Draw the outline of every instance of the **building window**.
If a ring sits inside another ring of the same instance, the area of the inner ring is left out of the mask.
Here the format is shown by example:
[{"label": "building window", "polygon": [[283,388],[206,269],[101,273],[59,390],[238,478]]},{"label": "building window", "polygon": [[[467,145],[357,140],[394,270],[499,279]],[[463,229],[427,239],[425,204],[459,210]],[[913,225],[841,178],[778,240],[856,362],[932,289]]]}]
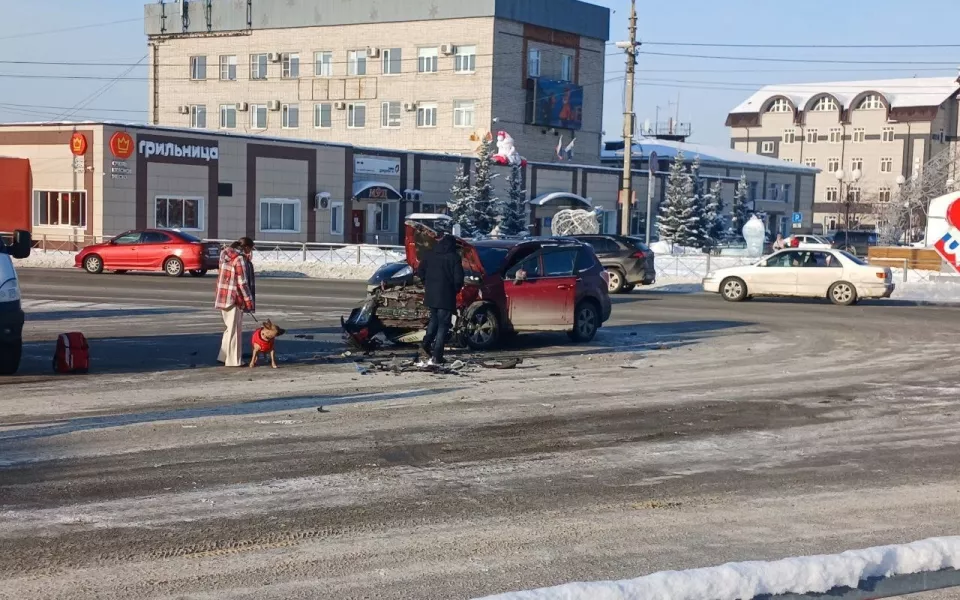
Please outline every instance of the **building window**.
[{"label": "building window", "polygon": [[203,230],[203,225],[201,220],[203,199],[199,197],[159,196],[155,198],[155,227],[160,228],[186,230]]},{"label": "building window", "polygon": [[401,102],[383,102],[381,105],[381,128],[397,128],[401,126]]},{"label": "building window", "polygon": [[785,144],[791,144],[795,143],[796,139],[796,134],[794,129],[787,129],[783,131],[782,142]]},{"label": "building window", "polygon": [[791,158],[782,158],[781,160],[787,163],[793,163],[795,159]]},{"label": "building window", "polygon": [[265,198],[260,200],[260,232],[299,233],[300,227],[300,199],[285,199]]},{"label": "building window", "polygon": [[86,192],[82,191],[66,192],[44,191],[34,191],[34,199],[33,222],[34,226],[86,227]]},{"label": "building window", "polygon": [[810,144],[814,144],[817,142],[818,134],[818,129],[806,129],[806,143]]},{"label": "building window", "polygon": [[457,46],[455,49],[455,72],[460,73],[474,73],[476,68],[476,46]]},{"label": "building window", "polygon": [[792,107],[789,101],[785,98],[776,98],[773,102],[768,109],[767,112],[772,113],[783,113],[792,112]]},{"label": "building window", "polygon": [[893,173],[893,158],[880,158],[880,173]]},{"label": "building window", "polygon": [[365,119],[366,105],[361,103],[353,103],[348,105],[348,128],[365,128]]},{"label": "building window", "polygon": [[420,103],[417,107],[417,127],[426,128],[437,127],[437,105],[435,104]]},{"label": "building window", "polygon": [[353,50],[348,52],[348,76],[361,76],[366,75],[366,50]]},{"label": "building window", "polygon": [[782,189],[782,195],[781,200],[786,203],[790,203],[791,188],[792,188],[791,184],[783,184]]},{"label": "building window", "polygon": [[295,79],[299,77],[299,54],[295,53],[283,53],[281,56],[281,77],[285,79]]},{"label": "building window", "polygon": [[332,52],[325,51],[314,52],[315,72],[315,76],[320,77],[331,77],[333,74],[333,59]]},{"label": "building window", "polygon": [[422,48],[418,49],[418,73],[436,73],[438,70],[438,49],[435,47],[431,48]]},{"label": "building window", "polygon": [[343,202],[331,202],[331,218],[330,233],[334,235],[341,235],[344,233],[343,226],[344,206]]},{"label": "building window", "polygon": [[888,187],[880,187],[878,191],[878,201],[882,203],[886,203],[890,202],[891,198],[891,189]]},{"label": "building window", "polygon": [[299,127],[299,104],[283,104],[281,108],[282,126],[285,129],[295,129]]},{"label": "building window", "polygon": [[809,157],[804,159],[804,166],[816,168],[817,166],[817,161],[815,157]]},{"label": "building window", "polygon": [[759,182],[753,181],[748,182],[748,199],[752,202],[757,200],[758,196],[758,190]]},{"label": "building window", "polygon": [[884,108],[884,104],[880,95],[876,94],[871,94],[866,96],[860,101],[856,107],[857,110],[876,110]]},{"label": "building window", "polygon": [[825,195],[826,202],[830,202],[835,203],[839,201],[839,191],[837,187],[827,187]]},{"label": "building window", "polygon": [[840,158],[828,158],[827,163],[827,172],[833,173],[838,171],[840,168]]},{"label": "building window", "polygon": [[851,158],[851,171],[863,171],[863,158]]},{"label": "building window", "polygon": [[385,202],[378,202],[375,206],[376,217],[375,220],[375,230],[379,232],[387,232],[392,231],[392,213],[395,209],[393,203]]},{"label": "building window", "polygon": [[190,78],[193,80],[206,80],[206,56],[192,56],[190,59]]},{"label": "building window", "polygon": [[818,99],[811,110],[813,112],[820,112],[837,111],[838,107],[833,98],[825,96]]},{"label": "building window", "polygon": [[190,105],[190,128],[206,128],[206,109],[205,105]]},{"label": "building window", "polygon": [[768,186],[767,195],[766,199],[776,201],[780,199],[780,194],[781,186],[771,182]]},{"label": "building window", "polygon": [[761,144],[761,154],[771,154],[774,152],[775,144],[771,141],[763,141]]},{"label": "building window", "polygon": [[332,128],[332,105],[329,103],[314,104],[314,128]]},{"label": "building window", "polygon": [[539,50],[535,49],[531,49],[528,51],[527,64],[528,77],[539,77],[541,70],[541,54]]},{"label": "building window", "polygon": [[454,103],[454,126],[457,127],[469,128],[474,127],[475,119],[475,102],[471,100],[456,100]]},{"label": "building window", "polygon": [[850,186],[848,189],[848,201],[852,203],[859,203],[861,200],[861,189],[857,186]]},{"label": "building window", "polygon": [[895,136],[893,127],[884,127],[882,130],[882,142],[893,142]]},{"label": "building window", "polygon": [[268,54],[254,54],[250,56],[250,80],[266,80],[267,76]]},{"label": "building window", "polygon": [[862,128],[855,128],[853,131],[852,141],[856,143],[863,143],[865,140],[865,130]]},{"label": "building window", "polygon": [[227,81],[235,81],[237,78],[237,55],[225,55],[219,57],[220,65],[220,80]]},{"label": "building window", "polygon": [[267,106],[254,104],[249,106],[251,120],[250,125],[251,129],[266,129],[267,125]]},{"label": "building window", "polygon": [[237,125],[237,112],[235,104],[225,104],[220,106],[220,129],[235,129]]},{"label": "building window", "polygon": [[842,129],[838,128],[831,128],[829,132],[829,142],[834,144],[838,144],[842,142]]},{"label": "building window", "polygon": [[561,57],[561,72],[560,81],[572,82],[574,75],[574,62],[575,58],[573,55],[563,54]]},{"label": "building window", "polygon": [[399,75],[402,71],[402,50],[398,48],[383,49],[382,62],[383,75]]}]

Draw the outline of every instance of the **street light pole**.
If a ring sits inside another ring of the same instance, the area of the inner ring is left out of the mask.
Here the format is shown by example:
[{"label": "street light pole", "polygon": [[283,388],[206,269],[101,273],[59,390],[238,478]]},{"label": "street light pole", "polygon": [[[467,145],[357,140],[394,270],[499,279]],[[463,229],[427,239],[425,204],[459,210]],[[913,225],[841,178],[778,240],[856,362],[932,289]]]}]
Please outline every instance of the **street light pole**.
[{"label": "street light pole", "polygon": [[844,241],[845,251],[849,246],[849,234],[850,224],[849,220],[852,201],[850,190],[850,186],[858,181],[862,175],[860,169],[854,169],[851,173],[851,181],[847,182],[846,194],[844,197],[844,178],[845,174],[842,169],[838,169],[835,173],[839,186],[839,190],[840,196],[843,200],[845,209],[844,224],[844,231],[845,237]]},{"label": "street light pole", "polygon": [[[634,90],[637,42],[636,38],[637,26],[636,0],[631,0],[631,9],[628,29],[630,34],[628,42],[618,42],[616,46],[625,51],[626,59],[625,102],[623,123],[624,157],[621,191],[621,234],[626,236],[630,235],[631,222],[632,180],[632,146],[635,121],[634,106]],[[648,213],[647,220],[651,219]]]}]

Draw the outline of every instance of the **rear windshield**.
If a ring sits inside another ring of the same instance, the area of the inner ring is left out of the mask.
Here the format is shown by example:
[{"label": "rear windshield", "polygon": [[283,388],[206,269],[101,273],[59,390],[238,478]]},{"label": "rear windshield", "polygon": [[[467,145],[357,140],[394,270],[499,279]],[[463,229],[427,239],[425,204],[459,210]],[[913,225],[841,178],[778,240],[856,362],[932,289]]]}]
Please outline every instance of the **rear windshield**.
[{"label": "rear windshield", "polygon": [[484,270],[486,274],[491,274],[499,272],[508,253],[508,249],[504,248],[484,247],[475,247]]},{"label": "rear windshield", "polygon": [[202,240],[187,233],[177,231],[172,233],[176,236],[180,237],[188,242],[201,242]]},{"label": "rear windshield", "polygon": [[845,251],[841,251],[841,254],[846,258],[856,264],[864,266],[868,264],[860,258]]}]

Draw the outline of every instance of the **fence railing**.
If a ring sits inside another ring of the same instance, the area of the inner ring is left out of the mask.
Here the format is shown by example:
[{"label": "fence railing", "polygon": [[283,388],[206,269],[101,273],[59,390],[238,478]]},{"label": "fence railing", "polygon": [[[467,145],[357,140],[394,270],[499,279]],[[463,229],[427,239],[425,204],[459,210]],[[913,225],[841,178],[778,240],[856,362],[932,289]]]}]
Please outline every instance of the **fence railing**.
[{"label": "fence railing", "polygon": [[756,596],[751,600],[824,600],[828,598],[832,600],[876,600],[916,594],[949,588],[960,587],[960,571],[953,569],[945,569],[938,571],[893,576],[886,578],[874,577],[861,580],[856,588],[835,588],[826,593],[808,594],[788,594]]},{"label": "fence railing", "polygon": [[658,278],[695,279],[703,278],[713,270],[754,264],[760,259],[746,256],[716,256],[709,254],[693,254],[665,255],[661,254],[655,256],[655,264]]}]

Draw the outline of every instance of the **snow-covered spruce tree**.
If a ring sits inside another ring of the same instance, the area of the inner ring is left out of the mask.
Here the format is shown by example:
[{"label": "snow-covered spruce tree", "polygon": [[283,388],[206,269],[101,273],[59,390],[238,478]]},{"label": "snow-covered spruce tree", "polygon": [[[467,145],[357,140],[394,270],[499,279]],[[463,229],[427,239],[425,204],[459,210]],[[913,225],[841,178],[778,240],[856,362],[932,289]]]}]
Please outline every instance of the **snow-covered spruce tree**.
[{"label": "snow-covered spruce tree", "polygon": [[738,239],[742,238],[742,229],[749,218],[747,207],[748,183],[745,173],[742,173],[740,180],[737,184],[733,202],[731,209],[731,216],[730,239]]},{"label": "snow-covered spruce tree", "polygon": [[704,199],[704,210],[702,222],[702,228],[707,232],[708,238],[708,246],[712,247],[723,241],[726,229],[726,221],[723,215],[724,205],[722,194],[722,185],[720,181],[714,181]]},{"label": "snow-covered spruce tree", "polygon": [[499,202],[500,213],[499,224],[499,230],[502,235],[509,236],[521,235],[527,233],[526,194],[523,183],[522,166],[514,165],[507,180],[508,186],[508,198]]},{"label": "snow-covered spruce tree", "polygon": [[485,138],[478,152],[478,158],[475,164],[473,182],[471,189],[470,200],[473,207],[473,228],[477,236],[488,235],[497,224],[499,217],[499,208],[492,181],[498,176],[492,172],[493,158],[495,146],[493,140]]},{"label": "snow-covered spruce tree", "polygon": [[462,163],[458,167],[457,174],[450,192],[452,198],[447,203],[453,223],[459,225],[462,237],[474,237],[475,231],[472,197],[472,192],[467,172]]},{"label": "snow-covered spruce tree", "polygon": [[683,245],[698,248],[703,248],[710,245],[708,230],[705,226],[704,215],[706,208],[706,181],[700,177],[701,163],[698,155],[691,166],[691,172],[692,194],[690,199],[690,203],[693,213],[693,220],[689,223],[689,227],[693,236],[694,243]]},{"label": "snow-covered spruce tree", "polygon": [[693,183],[690,175],[685,168],[682,152],[678,152],[671,167],[666,186],[665,198],[660,208],[657,226],[660,239],[675,245],[686,246],[693,246],[697,241],[695,233],[698,227],[698,219],[695,213]]}]

